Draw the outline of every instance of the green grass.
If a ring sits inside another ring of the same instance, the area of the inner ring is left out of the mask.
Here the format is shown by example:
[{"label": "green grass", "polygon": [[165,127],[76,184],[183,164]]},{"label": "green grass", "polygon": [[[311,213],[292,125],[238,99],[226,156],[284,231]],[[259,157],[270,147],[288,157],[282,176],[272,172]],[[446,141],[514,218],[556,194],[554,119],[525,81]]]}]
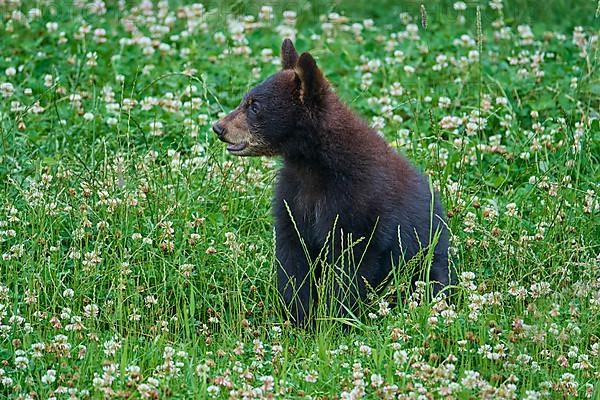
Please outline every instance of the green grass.
[{"label": "green grass", "polygon": [[[366,2],[297,6],[296,47],[311,51],[341,97],[369,121],[395,146],[429,174],[441,192],[450,217],[453,261],[461,279],[454,301],[424,301],[418,292],[389,312],[377,299],[351,330],[324,319],[316,331],[294,330],[282,315],[273,277],[273,236],[270,202],[278,160],[231,158],[209,129],[212,122],[237,105],[246,90],[277,70],[283,5],[275,5],[274,20],[241,30],[235,41],[234,12],[260,9],[253,3],[208,4],[202,17],[185,17],[177,1],[164,14],[155,6],[144,19],[129,1],[122,11],[111,4],[105,14],[59,2],[57,7],[38,3],[39,18],[27,2],[3,4],[0,31],[0,345],[0,397],[13,398],[270,398],[460,398],[600,398],[600,210],[598,200],[600,176],[600,82],[596,4],[551,1],[537,14],[522,16],[514,1],[504,5],[505,26],[494,24],[500,14],[482,1],[479,25],[474,1],[461,13],[449,1],[427,5],[427,27],[421,21],[420,2],[373,6]],[[324,25],[317,14],[341,10],[352,18]],[[372,17],[375,23],[356,34],[348,27]],[[415,24],[419,36],[405,37],[408,22]],[[94,40],[96,28],[104,28],[106,41]],[[451,115],[461,122],[455,129],[446,125]],[[390,93],[395,82],[402,84],[402,93]],[[463,46],[453,42],[467,34]],[[154,35],[152,40],[127,40]],[[222,31],[224,42],[214,39]]]}]

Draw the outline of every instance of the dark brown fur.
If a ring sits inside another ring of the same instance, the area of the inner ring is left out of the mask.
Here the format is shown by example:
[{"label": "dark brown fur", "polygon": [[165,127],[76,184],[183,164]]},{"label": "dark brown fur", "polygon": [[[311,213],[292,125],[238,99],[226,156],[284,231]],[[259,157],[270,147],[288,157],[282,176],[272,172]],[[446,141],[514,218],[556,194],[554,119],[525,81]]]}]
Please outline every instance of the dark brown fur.
[{"label": "dark brown fur", "polygon": [[[334,93],[309,52],[298,56],[290,40],[285,40],[282,46],[282,70],[251,90],[236,110],[213,126],[221,140],[231,144],[227,147],[233,155],[280,155],[285,163],[279,174],[273,204],[276,232],[276,254],[278,262],[278,288],[294,322],[300,325],[305,324],[316,301],[316,288],[328,268],[335,278],[327,302],[335,314],[340,315],[355,309],[359,300],[364,298],[370,288],[378,288],[395,268],[399,268],[423,250],[428,250],[437,231],[439,237],[434,249],[428,278],[433,281],[435,293],[449,283],[448,256],[448,235],[438,195],[430,192],[428,180],[394,150],[372,129],[343,104]],[[353,239],[366,238],[349,250],[354,261],[339,258],[349,234]],[[322,262],[313,263],[314,270],[310,274],[311,262],[320,258]],[[413,281],[423,272],[418,270]],[[300,240],[306,245],[307,256]]]}]

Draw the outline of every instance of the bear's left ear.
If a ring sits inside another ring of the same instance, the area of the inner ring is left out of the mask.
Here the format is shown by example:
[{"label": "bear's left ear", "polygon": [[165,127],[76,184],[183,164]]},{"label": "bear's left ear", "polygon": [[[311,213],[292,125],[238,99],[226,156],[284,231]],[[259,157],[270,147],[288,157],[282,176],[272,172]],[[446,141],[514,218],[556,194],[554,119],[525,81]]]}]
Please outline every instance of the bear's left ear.
[{"label": "bear's left ear", "polygon": [[282,43],[281,52],[281,59],[282,69],[285,70],[289,69],[293,69],[297,62],[298,58],[298,54],[291,40],[286,38]]},{"label": "bear's left ear", "polygon": [[328,83],[316,63],[316,62],[310,53],[306,52],[300,56],[294,69],[301,83],[300,94],[302,102],[308,105],[318,105],[322,100],[328,89]]}]

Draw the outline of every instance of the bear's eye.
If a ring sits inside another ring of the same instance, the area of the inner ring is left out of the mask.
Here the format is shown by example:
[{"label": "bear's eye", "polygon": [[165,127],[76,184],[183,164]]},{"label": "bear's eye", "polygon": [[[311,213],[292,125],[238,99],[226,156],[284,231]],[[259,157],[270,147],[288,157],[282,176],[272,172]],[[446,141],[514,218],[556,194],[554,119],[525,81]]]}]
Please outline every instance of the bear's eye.
[{"label": "bear's eye", "polygon": [[249,108],[250,113],[255,114],[256,114],[259,112],[260,108],[260,104],[256,101],[255,100],[250,103]]}]

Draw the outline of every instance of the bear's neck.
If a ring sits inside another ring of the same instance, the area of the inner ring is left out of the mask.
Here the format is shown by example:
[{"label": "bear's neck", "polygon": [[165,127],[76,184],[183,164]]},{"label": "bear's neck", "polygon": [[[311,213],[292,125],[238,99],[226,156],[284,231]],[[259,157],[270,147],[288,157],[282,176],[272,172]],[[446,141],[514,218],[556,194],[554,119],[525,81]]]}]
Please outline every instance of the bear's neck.
[{"label": "bear's neck", "polygon": [[387,152],[387,145],[380,136],[339,100],[335,97],[330,99],[326,108],[318,115],[314,117],[309,121],[302,121],[294,135],[294,139],[286,145],[283,154],[285,167],[322,182],[335,178],[338,182],[340,176],[353,176],[366,168],[382,159],[381,152]]}]

